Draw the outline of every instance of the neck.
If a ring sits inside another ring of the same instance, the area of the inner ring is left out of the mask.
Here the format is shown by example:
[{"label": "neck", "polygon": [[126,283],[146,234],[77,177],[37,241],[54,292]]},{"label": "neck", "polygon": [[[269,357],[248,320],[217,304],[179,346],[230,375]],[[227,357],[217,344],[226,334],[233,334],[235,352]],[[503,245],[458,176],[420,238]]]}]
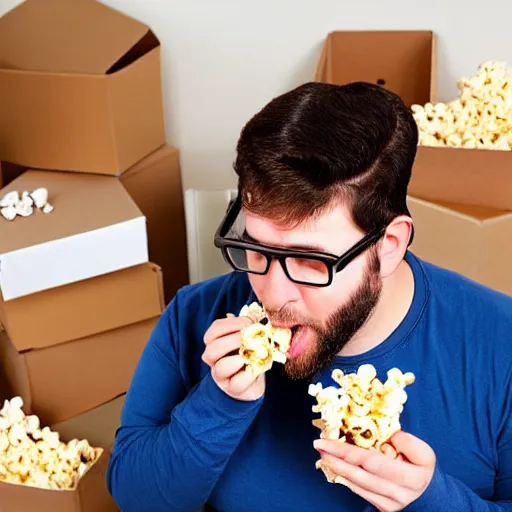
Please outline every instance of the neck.
[{"label": "neck", "polygon": [[414,292],[414,277],[411,268],[404,259],[393,274],[384,280],[381,295],[377,304],[367,322],[343,349],[339,355],[346,356],[353,356],[362,354],[379,345],[387,339],[400,324],[407,314],[412,303]]}]

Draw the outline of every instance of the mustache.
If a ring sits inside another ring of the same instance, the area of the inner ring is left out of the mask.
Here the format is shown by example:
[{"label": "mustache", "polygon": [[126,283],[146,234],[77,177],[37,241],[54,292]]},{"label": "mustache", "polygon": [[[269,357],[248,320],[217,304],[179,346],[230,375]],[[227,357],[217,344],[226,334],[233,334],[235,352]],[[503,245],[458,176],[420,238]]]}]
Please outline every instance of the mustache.
[{"label": "mustache", "polygon": [[270,309],[264,308],[267,316],[272,324],[284,324],[301,325],[314,327],[317,325],[310,319],[302,316],[296,313],[289,309],[282,309],[278,310],[274,309]]}]

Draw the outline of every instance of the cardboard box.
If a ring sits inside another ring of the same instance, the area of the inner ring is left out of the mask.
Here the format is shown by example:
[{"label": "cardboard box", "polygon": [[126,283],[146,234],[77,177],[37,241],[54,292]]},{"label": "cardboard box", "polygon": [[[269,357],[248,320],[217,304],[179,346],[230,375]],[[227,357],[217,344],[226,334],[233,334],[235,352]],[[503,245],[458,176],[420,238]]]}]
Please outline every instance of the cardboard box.
[{"label": "cardboard box", "polygon": [[44,214],[37,209],[30,217],[18,217],[10,222],[0,217],[0,287],[5,301],[17,298],[148,262],[146,219],[117,178],[56,172],[27,171],[1,190],[1,197],[10,190],[31,191],[38,187],[46,187],[49,192],[49,201],[55,208],[50,214]]},{"label": "cardboard box", "polygon": [[160,67],[160,42],[147,26],[95,0],[27,0],[0,18],[0,91],[0,159],[29,167],[118,175],[165,142]]},{"label": "cardboard box", "polygon": [[18,351],[42,348],[93,335],[102,332],[159,316],[164,307],[161,268],[152,263],[147,263],[101,276],[5,302],[0,299],[0,323],[3,324],[12,342]]},{"label": "cardboard box", "polygon": [[512,251],[512,212],[500,210],[491,207],[475,206],[443,202],[435,202],[409,197],[408,203],[415,227],[415,237],[410,250],[420,257],[437,265],[457,272],[494,289],[512,295],[512,273],[510,269],[510,255]]},{"label": "cardboard box", "polygon": [[18,352],[4,330],[0,334],[0,348],[2,365],[8,379],[10,396],[22,396],[28,412],[38,415],[44,424],[52,424],[65,420],[92,409],[127,391],[141,354],[156,324],[158,317],[77,340],[37,350]]},{"label": "cardboard box", "polygon": [[139,162],[120,177],[121,182],[147,219],[147,228],[149,252],[149,258],[163,269],[164,290],[166,303],[170,302],[179,288],[189,283],[188,270],[187,243],[183,193],[178,149],[170,145],[165,145]]},{"label": "cardboard box", "polygon": [[92,446],[104,449],[99,459],[79,482],[76,489],[68,491],[46,490],[0,482],[0,512],[7,512],[47,511],[54,512],[117,512],[118,510],[106,486],[106,472],[110,458],[110,448],[114,441],[116,430],[120,422],[120,411],[125,399],[123,395],[91,411],[61,423],[51,425],[52,431],[59,432],[61,440],[67,441],[74,439],[87,439]]},{"label": "cardboard box", "polygon": [[430,31],[336,31],[328,34],[315,71],[315,81],[341,85],[356,81],[362,81],[379,84],[400,96],[407,105],[424,104],[429,101],[436,101],[436,87],[437,83],[436,70],[436,36]]},{"label": "cardboard box", "polygon": [[437,201],[502,210],[512,210],[512,151],[484,150],[480,149],[419,146],[408,191],[411,196],[431,201]]}]

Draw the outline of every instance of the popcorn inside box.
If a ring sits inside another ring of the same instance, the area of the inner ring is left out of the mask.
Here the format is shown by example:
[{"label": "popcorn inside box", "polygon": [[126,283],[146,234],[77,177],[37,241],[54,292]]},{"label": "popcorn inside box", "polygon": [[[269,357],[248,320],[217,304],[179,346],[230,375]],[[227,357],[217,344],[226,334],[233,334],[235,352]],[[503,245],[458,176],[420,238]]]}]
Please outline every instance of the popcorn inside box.
[{"label": "popcorn inside box", "polygon": [[465,148],[510,151],[512,147],[512,71],[504,61],[487,61],[479,65],[474,76],[460,78],[457,83],[459,97],[450,102],[427,103],[423,105],[412,105],[411,109],[419,129],[419,144],[423,146]]},{"label": "popcorn inside box", "polygon": [[23,410],[23,400],[19,397],[15,397],[10,400],[6,400],[0,412],[0,482],[17,485],[49,490],[73,490],[77,488],[79,482],[103,454],[103,448],[93,448],[87,440],[73,439],[66,443],[61,440],[58,432],[54,432],[48,427],[42,427],[37,415],[26,415]]}]

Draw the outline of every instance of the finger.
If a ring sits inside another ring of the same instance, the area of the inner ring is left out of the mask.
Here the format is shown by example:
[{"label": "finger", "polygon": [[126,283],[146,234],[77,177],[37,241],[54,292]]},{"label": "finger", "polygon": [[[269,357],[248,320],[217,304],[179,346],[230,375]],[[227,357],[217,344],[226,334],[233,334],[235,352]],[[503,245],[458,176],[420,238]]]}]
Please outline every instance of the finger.
[{"label": "finger", "polygon": [[430,467],[434,464],[436,459],[434,451],[427,443],[413,435],[402,431],[398,431],[391,437],[390,442],[398,452],[402,453],[408,461],[417,466]]},{"label": "finger", "polygon": [[224,318],[215,320],[204,335],[204,341],[206,345],[223,336],[238,332],[247,326],[252,324],[252,322],[249,318],[243,317],[234,317],[232,318]]},{"label": "finger", "polygon": [[413,465],[401,459],[394,459],[376,450],[365,449],[348,443],[342,443],[336,441],[321,439],[315,442],[315,447],[354,466],[358,466],[370,473],[401,486],[414,490],[420,489],[424,484],[424,477],[422,468]]},{"label": "finger", "polygon": [[237,355],[221,358],[212,368],[212,372],[217,380],[227,380],[233,377],[237,373],[244,367],[245,363],[241,356]]},{"label": "finger", "polygon": [[326,464],[337,474],[360,488],[382,497],[385,497],[397,503],[405,503],[412,491],[402,487],[388,480],[386,480],[370,473],[360,467],[349,464],[342,460],[327,454],[323,453],[321,455]]},{"label": "finger", "polygon": [[236,332],[236,333],[222,337],[207,345],[202,357],[203,361],[207,363],[209,366],[213,366],[221,359],[229,354],[238,350],[241,345],[241,338],[240,333]]},{"label": "finger", "polygon": [[229,384],[230,388],[233,392],[237,394],[241,394],[248,390],[258,379],[262,379],[265,377],[261,374],[257,376],[251,369],[247,367],[246,369],[241,371],[232,377]]},{"label": "finger", "polygon": [[235,315],[231,313],[227,313],[227,318],[235,318]]}]

